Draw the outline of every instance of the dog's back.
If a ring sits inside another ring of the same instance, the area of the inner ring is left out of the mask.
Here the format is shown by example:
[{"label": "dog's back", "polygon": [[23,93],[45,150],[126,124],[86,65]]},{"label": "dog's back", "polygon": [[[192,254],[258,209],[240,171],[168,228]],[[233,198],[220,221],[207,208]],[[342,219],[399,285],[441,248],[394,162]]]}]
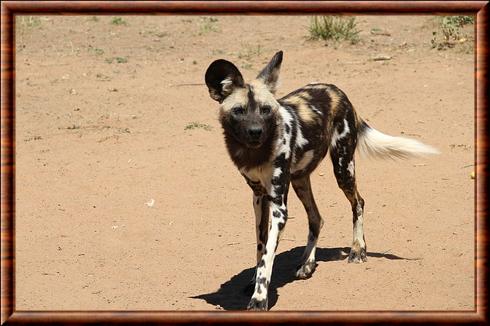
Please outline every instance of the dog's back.
[{"label": "dog's back", "polygon": [[[294,91],[278,100],[281,105],[292,112],[297,122],[298,132],[304,139],[303,144],[299,144],[295,149],[291,168],[292,178],[298,178],[311,173],[318,165],[325,156],[331,145],[336,143],[338,139],[349,133],[356,135],[361,123],[358,119],[355,110],[345,94],[338,88],[334,85],[322,83],[312,83]],[[349,144],[353,150],[355,147],[355,142]],[[354,136],[352,140],[357,139]]]}]

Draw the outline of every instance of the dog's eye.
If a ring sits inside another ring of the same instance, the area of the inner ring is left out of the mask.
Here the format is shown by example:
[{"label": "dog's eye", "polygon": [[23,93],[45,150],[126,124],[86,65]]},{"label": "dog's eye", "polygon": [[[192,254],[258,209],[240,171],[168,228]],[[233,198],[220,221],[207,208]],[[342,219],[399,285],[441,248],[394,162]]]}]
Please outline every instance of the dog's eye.
[{"label": "dog's eye", "polygon": [[264,106],[263,106],[260,108],[261,114],[265,115],[270,114],[271,110],[271,107],[267,105],[266,105]]},{"label": "dog's eye", "polygon": [[239,106],[240,107],[234,107],[232,110],[232,111],[234,115],[243,115],[245,112],[244,108]]}]

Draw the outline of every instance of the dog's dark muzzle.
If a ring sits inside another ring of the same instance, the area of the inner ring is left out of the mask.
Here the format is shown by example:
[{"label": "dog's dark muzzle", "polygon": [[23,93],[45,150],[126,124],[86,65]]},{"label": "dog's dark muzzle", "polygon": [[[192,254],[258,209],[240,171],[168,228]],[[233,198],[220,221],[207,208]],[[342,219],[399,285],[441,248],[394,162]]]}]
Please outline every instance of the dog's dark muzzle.
[{"label": "dog's dark muzzle", "polygon": [[247,131],[248,137],[249,135],[250,140],[260,140],[261,136],[263,131],[261,127],[250,127]]},{"label": "dog's dark muzzle", "polygon": [[247,131],[248,145],[253,148],[259,147],[261,145],[262,141],[263,130],[262,127],[258,126],[252,126],[247,129]]}]

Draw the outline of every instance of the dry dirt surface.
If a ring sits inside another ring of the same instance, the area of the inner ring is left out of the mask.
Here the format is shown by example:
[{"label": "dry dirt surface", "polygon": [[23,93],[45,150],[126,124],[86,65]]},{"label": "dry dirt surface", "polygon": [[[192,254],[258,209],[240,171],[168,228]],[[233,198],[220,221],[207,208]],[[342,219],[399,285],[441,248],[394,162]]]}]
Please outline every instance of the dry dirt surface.
[{"label": "dry dirt surface", "polygon": [[[359,157],[356,164],[359,190],[366,202],[365,229],[369,262],[349,265],[346,258],[352,239],[351,207],[336,184],[328,156],[312,176],[312,185],[325,225],[321,233],[317,253],[318,267],[311,279],[295,281],[294,272],[307,239],[307,220],[301,204],[292,191],[289,197],[290,217],[277,252],[269,297],[270,310],[474,310],[474,181],[470,176],[474,161],[474,55],[471,49],[472,31],[469,27],[468,46],[441,50],[431,48],[432,32],[438,29],[438,18],[427,16],[357,16],[360,42],[356,44],[308,40],[309,16],[122,16],[39,16],[17,18],[16,39],[16,310],[218,310],[245,309],[249,297],[242,292],[253,273],[256,246],[251,191],[228,157],[217,115],[217,103],[210,99],[204,83],[204,72],[212,61],[221,57],[236,63],[247,80],[253,78],[278,49],[284,51],[279,97],[314,80],[335,84],[347,94],[360,116],[381,132],[415,138],[440,149],[441,155],[405,161],[380,161]],[[389,60],[373,60],[388,56]]]}]

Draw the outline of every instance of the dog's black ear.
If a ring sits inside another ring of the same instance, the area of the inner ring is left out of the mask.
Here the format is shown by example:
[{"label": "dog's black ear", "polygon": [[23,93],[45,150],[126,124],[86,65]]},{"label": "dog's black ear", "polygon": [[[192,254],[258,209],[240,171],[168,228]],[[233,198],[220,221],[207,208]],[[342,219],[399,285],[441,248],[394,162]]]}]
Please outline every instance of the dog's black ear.
[{"label": "dog's black ear", "polygon": [[275,54],[271,60],[267,65],[260,73],[257,77],[257,79],[262,80],[268,88],[270,92],[274,94],[278,86],[279,73],[283,57],[283,51],[280,51]]},{"label": "dog's black ear", "polygon": [[244,86],[244,80],[238,68],[232,63],[226,60],[220,59],[213,62],[208,68],[205,74],[205,81],[209,91],[210,97],[219,102],[220,103],[229,95],[233,92],[234,88]]}]

